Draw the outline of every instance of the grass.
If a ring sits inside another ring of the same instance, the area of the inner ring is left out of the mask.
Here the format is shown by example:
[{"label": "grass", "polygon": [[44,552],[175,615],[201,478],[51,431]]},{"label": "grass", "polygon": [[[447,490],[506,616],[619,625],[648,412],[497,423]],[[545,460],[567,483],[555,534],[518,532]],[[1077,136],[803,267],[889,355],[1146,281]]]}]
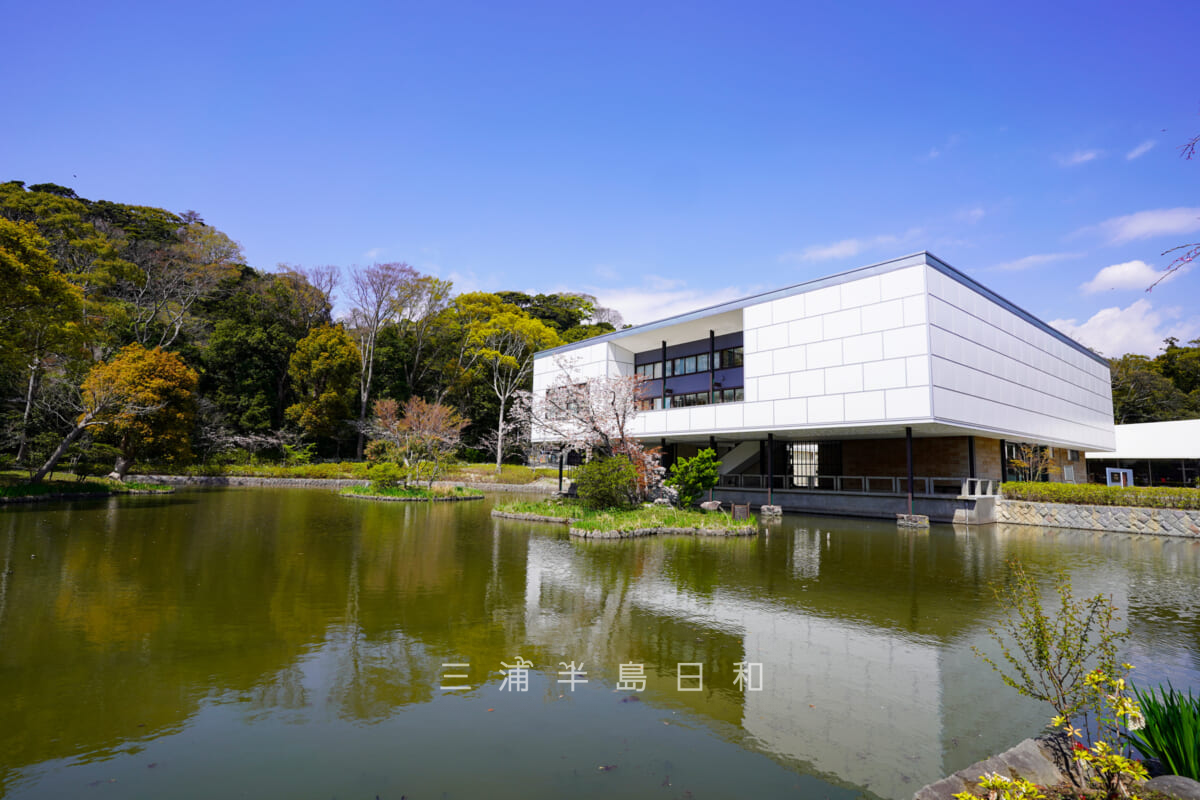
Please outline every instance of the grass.
[{"label": "grass", "polygon": [[537,515],[565,521],[571,521],[574,528],[597,531],[628,531],[657,528],[696,528],[706,530],[729,530],[757,526],[758,520],[753,516],[748,520],[734,522],[729,514],[720,512],[704,512],[680,509],[667,506],[643,506],[629,510],[592,510],[575,501],[561,500],[516,501],[497,504],[494,509],[499,512]]},{"label": "grass", "polygon": [[1049,502],[1074,504],[1179,509],[1200,509],[1200,489],[1152,487],[1112,487],[1096,484],[1072,484],[1045,482],[1006,482],[1001,485],[1001,492],[1005,498],[1038,502]]},{"label": "grass", "polygon": [[390,497],[408,499],[438,499],[450,497],[484,497],[483,492],[476,490],[459,487],[448,489],[430,489],[426,487],[414,486],[382,486],[370,485],[344,488],[340,493],[346,495],[353,495],[365,497]]},{"label": "grass", "polygon": [[[161,471],[180,475],[312,479],[366,479],[369,463],[343,461],[338,462],[291,465],[277,464],[200,464],[182,468],[160,467],[153,465],[139,465],[138,471],[151,473]],[[495,464],[465,464],[451,467],[443,479],[469,482],[520,485],[531,483],[541,477],[557,477],[557,470],[544,468],[535,469],[520,465],[504,464],[500,475],[495,474]]]},{"label": "grass", "polygon": [[466,464],[452,468],[446,476],[446,480],[486,483],[495,483],[513,485],[525,485],[543,477],[557,477],[557,469],[541,468],[536,469],[521,465],[502,464],[500,475],[496,473],[494,463],[487,464]]},{"label": "grass", "polygon": [[178,475],[280,478],[320,479],[366,479],[366,472],[369,464],[365,462],[333,462],[323,463],[291,465],[275,464],[246,464],[224,465],[206,464],[194,465],[182,468],[158,467],[154,465],[140,465],[138,472],[156,472],[160,471]]},{"label": "grass", "polygon": [[1156,759],[1172,774],[1200,781],[1200,697],[1194,697],[1189,689],[1186,695],[1176,690],[1168,683],[1166,688],[1142,690],[1134,687],[1134,693],[1145,719],[1145,727],[1129,734],[1136,748],[1146,757]]},{"label": "grass", "polygon": [[88,477],[82,480],[69,473],[56,472],[54,478],[35,484],[28,483],[28,473],[12,470],[0,471],[0,499],[51,497],[62,495],[95,496],[106,496],[116,494],[126,494],[136,491],[150,491],[165,490],[171,487],[134,481],[119,482],[99,477]]}]

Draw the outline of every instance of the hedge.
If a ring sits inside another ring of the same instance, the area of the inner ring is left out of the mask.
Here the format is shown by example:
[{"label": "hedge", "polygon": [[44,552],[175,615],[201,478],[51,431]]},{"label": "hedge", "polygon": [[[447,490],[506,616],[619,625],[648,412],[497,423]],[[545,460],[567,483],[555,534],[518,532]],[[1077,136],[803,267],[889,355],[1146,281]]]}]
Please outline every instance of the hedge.
[{"label": "hedge", "polygon": [[1097,484],[1075,484],[1044,482],[1005,482],[1000,486],[1003,498],[1018,500],[1072,504],[1182,509],[1200,509],[1200,490],[1196,489],[1168,487],[1113,487]]}]

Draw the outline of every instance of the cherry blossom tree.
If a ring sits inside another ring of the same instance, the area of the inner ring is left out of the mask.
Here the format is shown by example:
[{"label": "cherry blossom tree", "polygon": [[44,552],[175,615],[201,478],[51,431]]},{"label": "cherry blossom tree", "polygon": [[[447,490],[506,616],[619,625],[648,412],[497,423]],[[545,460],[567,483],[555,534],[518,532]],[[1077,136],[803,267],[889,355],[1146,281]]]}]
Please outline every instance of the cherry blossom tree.
[{"label": "cherry blossom tree", "polygon": [[663,473],[657,448],[645,448],[633,435],[633,422],[638,413],[638,403],[645,391],[645,379],[638,375],[587,377],[581,375],[572,361],[561,357],[556,360],[558,374],[543,396],[524,395],[516,406],[530,419],[531,427],[538,435],[561,443],[564,447],[594,453],[602,457],[624,456],[630,460],[638,471],[639,492],[645,498],[661,485]]}]

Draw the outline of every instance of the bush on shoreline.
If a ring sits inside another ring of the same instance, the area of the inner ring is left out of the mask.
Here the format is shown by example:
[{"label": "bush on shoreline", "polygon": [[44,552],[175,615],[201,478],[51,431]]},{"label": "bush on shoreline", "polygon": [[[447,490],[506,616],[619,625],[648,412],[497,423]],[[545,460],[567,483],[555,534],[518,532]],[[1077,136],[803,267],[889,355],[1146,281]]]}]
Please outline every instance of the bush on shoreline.
[{"label": "bush on shoreline", "polygon": [[342,490],[339,494],[366,497],[381,497],[411,499],[439,499],[451,497],[484,497],[484,492],[460,487],[455,487],[447,489],[428,489],[427,487],[413,486],[404,487],[399,485],[383,486],[370,485],[348,487]]},{"label": "bush on shoreline", "polygon": [[757,519],[752,516],[747,520],[734,522],[728,513],[685,510],[667,506],[642,506],[627,510],[610,509],[592,510],[577,502],[566,500],[547,500],[542,502],[526,501],[515,501],[497,504],[494,508],[496,512],[535,515],[570,522],[574,528],[598,531],[630,531],[651,528],[696,528],[706,530],[729,530],[757,526]]},{"label": "bush on shoreline", "polygon": [[1073,484],[1042,482],[1006,482],[1001,485],[1002,496],[1007,499],[1087,505],[1124,506],[1173,509],[1200,509],[1200,489],[1157,487],[1112,487],[1095,484]]}]

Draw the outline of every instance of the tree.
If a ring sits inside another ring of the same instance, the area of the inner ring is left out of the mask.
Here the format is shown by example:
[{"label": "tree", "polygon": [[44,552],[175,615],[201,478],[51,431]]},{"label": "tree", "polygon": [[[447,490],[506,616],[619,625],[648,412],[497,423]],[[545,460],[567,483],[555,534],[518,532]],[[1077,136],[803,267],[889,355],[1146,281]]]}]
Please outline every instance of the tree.
[{"label": "tree", "polygon": [[518,408],[529,416],[531,428],[541,437],[557,441],[566,448],[594,453],[603,458],[622,454],[634,465],[638,476],[638,492],[642,498],[653,496],[662,482],[663,470],[657,450],[645,448],[632,434],[632,423],[638,413],[638,403],[644,390],[644,379],[637,375],[590,377],[580,374],[573,361],[557,357],[558,374],[542,396],[522,395]]},{"label": "tree", "polygon": [[299,399],[285,411],[287,419],[295,424],[309,437],[333,436],[339,427],[350,415],[350,404],[353,397],[355,379],[360,365],[360,352],[353,341],[341,326],[324,325],[315,329],[298,343],[289,363],[289,374]]},{"label": "tree", "polygon": [[194,398],[197,376],[177,355],[158,348],[148,350],[136,343],[123,349],[109,361],[95,364],[80,387],[80,413],[69,433],[33,477],[34,482],[41,480],[79,438],[92,429],[102,429],[103,437],[114,441],[120,453],[111,476],[121,480],[137,457],[149,455],[182,461],[190,456],[189,438],[194,412]]},{"label": "tree", "polygon": [[405,361],[404,378],[411,392],[417,392],[430,368],[429,359],[424,358],[429,347],[439,316],[448,308],[452,295],[452,282],[431,276],[419,276],[402,286],[397,298],[396,307],[401,335],[410,341],[408,357]]},{"label": "tree", "polygon": [[173,241],[139,239],[131,242],[124,252],[138,266],[139,272],[134,279],[122,281],[119,294],[130,306],[130,322],[134,339],[140,343],[167,347],[174,343],[184,327],[192,321],[191,310],[199,301],[213,292],[222,281],[233,276],[243,257],[240,245],[218,230],[204,224],[192,215],[177,228]]},{"label": "tree", "polygon": [[[1200,241],[1176,246],[1164,251],[1161,255],[1177,254],[1158,278],[1146,289],[1147,293],[1168,277],[1191,264],[1200,254]],[[1197,147],[1200,146],[1200,135],[1197,135],[1180,147],[1180,156],[1189,161],[1195,157]]]},{"label": "tree", "polygon": [[1191,418],[1196,412],[1193,401],[1165,376],[1161,372],[1155,361],[1140,355],[1128,354],[1110,361],[1114,419],[1117,424],[1128,424]]},{"label": "tree", "polygon": [[1017,473],[1019,481],[1043,481],[1059,474],[1061,470],[1053,456],[1051,448],[1045,446],[1027,443],[1020,443],[1016,448],[1016,455],[1009,459],[1008,466]]},{"label": "tree", "polygon": [[297,345],[316,325],[329,322],[329,306],[323,291],[311,285],[301,272],[268,274],[244,267],[237,278],[221,289],[220,297],[200,305],[200,312],[212,325],[212,330],[197,357],[204,366],[201,387],[239,434],[262,433],[283,426],[289,386],[288,374],[290,358]]},{"label": "tree", "polygon": [[0,329],[0,359],[9,360],[11,366],[27,370],[24,404],[18,435],[17,461],[24,457],[35,391],[40,372],[47,360],[67,346],[73,337],[74,321],[82,304],[81,293],[55,270],[53,261],[46,250],[48,244],[32,224],[13,222],[0,216],[0,318],[7,322]]},{"label": "tree", "polygon": [[518,311],[503,311],[486,322],[478,325],[470,333],[470,340],[475,349],[492,391],[499,402],[497,433],[497,449],[496,472],[501,470],[506,411],[518,393],[525,389],[531,378],[534,352],[559,344],[559,337],[542,322]]},{"label": "tree", "polygon": [[403,287],[418,278],[417,272],[405,263],[379,263],[353,272],[350,292],[351,300],[350,324],[356,335],[360,362],[359,377],[359,429],[356,450],[358,458],[363,458],[364,432],[375,361],[376,344],[380,331],[396,319],[398,301]]},{"label": "tree", "polygon": [[681,507],[689,507],[699,500],[704,493],[716,486],[719,480],[720,461],[716,458],[716,454],[711,448],[705,448],[692,458],[679,459],[671,465],[670,474],[665,483],[676,488],[678,492],[678,502]]}]

